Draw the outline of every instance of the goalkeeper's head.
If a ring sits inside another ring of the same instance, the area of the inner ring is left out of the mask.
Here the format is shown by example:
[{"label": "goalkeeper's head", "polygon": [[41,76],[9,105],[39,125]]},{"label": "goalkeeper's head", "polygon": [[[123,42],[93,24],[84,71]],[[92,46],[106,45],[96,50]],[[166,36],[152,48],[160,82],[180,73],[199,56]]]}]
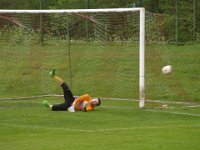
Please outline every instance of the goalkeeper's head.
[{"label": "goalkeeper's head", "polygon": [[100,98],[93,98],[91,101],[91,105],[94,106],[100,106],[101,102]]}]

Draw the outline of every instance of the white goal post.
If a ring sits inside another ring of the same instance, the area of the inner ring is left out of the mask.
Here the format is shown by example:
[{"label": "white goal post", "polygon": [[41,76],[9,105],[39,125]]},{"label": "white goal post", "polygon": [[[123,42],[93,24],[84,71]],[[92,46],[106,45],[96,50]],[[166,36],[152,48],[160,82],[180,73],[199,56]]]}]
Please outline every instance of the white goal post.
[{"label": "white goal post", "polygon": [[95,13],[99,12],[103,13],[104,12],[131,12],[138,11],[140,12],[139,23],[140,25],[139,30],[140,28],[139,37],[139,77],[139,107],[142,108],[144,107],[145,99],[145,66],[145,61],[144,57],[145,51],[145,9],[143,8],[112,8],[110,9],[78,9],[64,10],[66,9],[58,10],[0,10],[0,14],[7,13],[25,13],[36,14],[55,13],[67,13],[71,14],[76,13]]}]

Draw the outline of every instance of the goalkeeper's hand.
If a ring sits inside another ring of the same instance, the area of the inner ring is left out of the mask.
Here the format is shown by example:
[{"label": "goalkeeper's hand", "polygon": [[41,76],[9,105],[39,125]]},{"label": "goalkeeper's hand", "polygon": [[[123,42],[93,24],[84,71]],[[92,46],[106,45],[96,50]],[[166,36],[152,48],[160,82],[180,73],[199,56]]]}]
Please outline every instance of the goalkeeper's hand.
[{"label": "goalkeeper's hand", "polygon": [[83,111],[85,111],[86,113],[87,109],[88,103],[89,102],[85,101],[83,103]]}]

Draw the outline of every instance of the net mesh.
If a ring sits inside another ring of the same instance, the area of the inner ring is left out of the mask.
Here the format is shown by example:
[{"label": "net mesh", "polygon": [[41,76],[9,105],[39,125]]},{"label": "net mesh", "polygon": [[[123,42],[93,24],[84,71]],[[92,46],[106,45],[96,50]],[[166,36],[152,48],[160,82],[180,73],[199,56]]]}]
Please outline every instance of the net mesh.
[{"label": "net mesh", "polygon": [[[94,97],[129,99],[138,99],[139,95],[139,12],[134,12],[118,13],[84,13],[70,14],[64,13],[60,14],[56,13],[50,14],[0,14],[0,48],[1,46],[0,61],[1,66],[0,73],[0,99],[5,98],[28,97],[53,94],[62,94],[60,88],[49,78],[48,74],[51,69],[56,68],[57,74],[61,77],[69,84],[73,91],[74,95],[80,95],[87,93]],[[184,88],[183,84],[175,74],[165,76],[161,74],[161,68],[165,65],[172,63],[174,55],[171,53],[166,45],[166,19],[162,16],[146,12],[145,25],[146,38],[145,69],[146,99],[157,100],[189,101],[192,97],[190,91]]]}]

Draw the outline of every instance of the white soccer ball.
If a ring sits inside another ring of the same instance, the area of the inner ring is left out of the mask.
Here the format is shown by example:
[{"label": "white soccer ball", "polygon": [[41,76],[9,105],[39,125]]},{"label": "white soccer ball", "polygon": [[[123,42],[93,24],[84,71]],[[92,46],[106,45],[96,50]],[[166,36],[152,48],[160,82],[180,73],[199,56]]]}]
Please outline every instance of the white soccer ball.
[{"label": "white soccer ball", "polygon": [[168,66],[164,66],[162,69],[162,73],[164,74],[168,74],[172,72],[172,66],[170,65],[166,65]]},{"label": "white soccer ball", "polygon": [[168,105],[167,104],[163,104],[162,107],[163,108],[168,108]]}]

